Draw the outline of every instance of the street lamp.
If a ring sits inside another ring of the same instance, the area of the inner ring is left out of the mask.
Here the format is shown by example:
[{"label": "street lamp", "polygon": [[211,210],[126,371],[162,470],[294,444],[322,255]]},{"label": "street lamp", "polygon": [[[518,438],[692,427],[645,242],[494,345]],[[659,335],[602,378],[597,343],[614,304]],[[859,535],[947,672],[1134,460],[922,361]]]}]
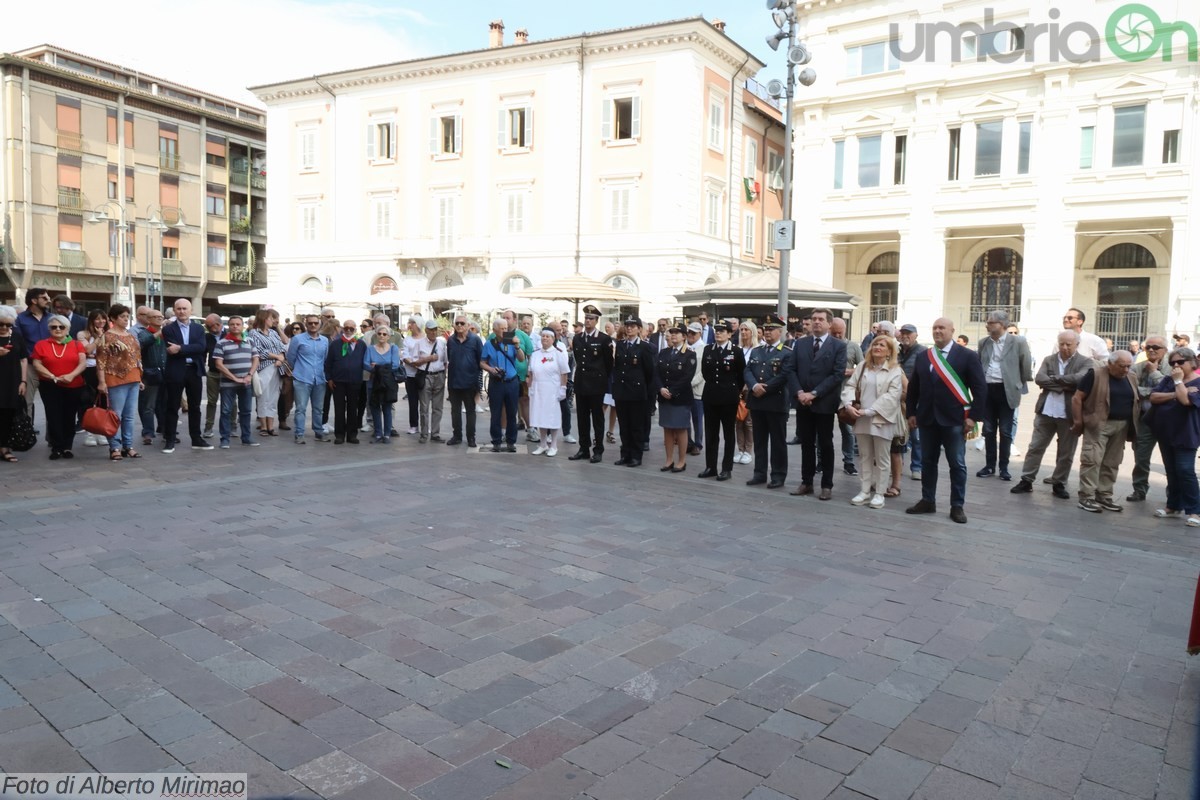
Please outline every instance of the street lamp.
[{"label": "street lamp", "polygon": [[[117,234],[120,263],[119,273],[114,275],[114,300],[127,304],[134,303],[134,265],[129,263],[128,252],[129,210],[125,204],[110,200],[94,208],[84,220],[90,224],[115,223]],[[147,305],[152,305],[151,298],[154,294],[162,294],[161,255],[160,268],[157,280],[153,279],[153,257],[151,235],[148,231],[146,242],[146,269],[145,288]],[[151,203],[145,207],[149,218],[142,223],[151,231],[158,231],[161,240],[162,233],[171,227],[162,218],[168,214],[162,206]],[[176,226],[185,224],[181,210],[175,208]],[[116,209],[116,217],[110,216],[110,209]],[[133,206],[133,211],[137,213],[137,206]]]},{"label": "street lamp", "polygon": [[119,257],[119,271],[114,267],[114,281],[113,302],[132,302],[132,288],[128,279],[127,260],[127,238],[128,224],[124,205],[110,200],[94,208],[84,220],[90,224],[113,223],[114,219],[109,214],[109,207],[115,208],[118,216],[116,223],[117,237],[117,252],[114,258]]},{"label": "street lamp", "polygon": [[[785,97],[785,146],[783,172],[782,220],[776,223],[772,235],[775,240],[775,248],[780,253],[779,274],[778,314],[784,320],[788,319],[790,254],[794,248],[795,225],[791,217],[793,147],[792,132],[792,120],[794,88],[797,81],[806,86],[811,86],[817,78],[815,70],[807,66],[812,56],[804,44],[796,41],[796,20],[794,0],[767,0],[766,5],[778,30],[765,39],[774,52],[784,40],[788,41],[786,84],[775,79],[768,83],[768,93],[775,98]],[[796,66],[804,67],[797,75]]]}]

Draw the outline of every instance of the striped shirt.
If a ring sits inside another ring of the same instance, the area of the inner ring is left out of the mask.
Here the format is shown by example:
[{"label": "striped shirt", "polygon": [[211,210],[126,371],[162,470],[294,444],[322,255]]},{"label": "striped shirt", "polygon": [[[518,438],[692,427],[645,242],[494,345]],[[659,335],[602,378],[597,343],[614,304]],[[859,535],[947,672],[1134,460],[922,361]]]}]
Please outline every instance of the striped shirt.
[{"label": "striped shirt", "polygon": [[[216,345],[213,352],[214,361],[221,360],[227,370],[236,376],[243,377],[250,372],[254,353],[252,345],[248,341],[235,342],[223,337]],[[221,372],[220,387],[225,388],[231,388],[243,385],[231,380]]]},{"label": "striped shirt", "polygon": [[260,360],[258,372],[277,363],[270,356],[276,354],[286,353],[286,349],[277,331],[269,329],[265,332],[253,328],[248,335],[254,350],[254,354],[258,356]]}]

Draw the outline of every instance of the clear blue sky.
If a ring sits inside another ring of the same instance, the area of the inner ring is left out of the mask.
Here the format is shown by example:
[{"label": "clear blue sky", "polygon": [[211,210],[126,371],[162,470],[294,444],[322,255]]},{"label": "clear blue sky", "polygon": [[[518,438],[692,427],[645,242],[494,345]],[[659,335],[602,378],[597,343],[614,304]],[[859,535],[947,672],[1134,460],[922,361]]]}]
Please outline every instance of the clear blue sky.
[{"label": "clear blue sky", "polygon": [[763,0],[603,0],[596,2],[533,0],[462,0],[453,3],[418,0],[122,0],[121,8],[100,9],[92,0],[58,0],[51,15],[43,5],[10,3],[0,30],[0,51],[10,51],[48,42],[238,100],[254,102],[244,87],[330,71],[487,47],[489,21],[503,18],[509,43],[515,30],[525,27],[534,40],[697,16],[725,19],[727,34],[769,65],[760,78],[783,77],[783,57],[767,48],[764,37],[775,30]]}]

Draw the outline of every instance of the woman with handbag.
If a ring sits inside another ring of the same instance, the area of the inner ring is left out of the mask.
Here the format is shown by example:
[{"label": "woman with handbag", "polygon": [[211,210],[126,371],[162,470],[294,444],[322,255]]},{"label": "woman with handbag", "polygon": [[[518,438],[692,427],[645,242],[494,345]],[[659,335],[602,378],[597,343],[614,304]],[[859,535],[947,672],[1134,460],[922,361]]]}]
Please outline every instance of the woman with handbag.
[{"label": "woman with handbag", "polygon": [[[80,413],[94,404],[98,390],[96,350],[102,337],[109,325],[109,318],[103,311],[93,310],[88,314],[85,328],[77,333],[76,338],[84,344],[87,352],[86,367],[83,375],[84,387],[80,399]],[[85,434],[83,444],[87,447],[96,446],[100,443],[95,435],[89,432]]]},{"label": "woman with handbag", "polygon": [[26,389],[24,365],[27,354],[23,340],[15,332],[16,310],[9,306],[0,306],[0,461],[14,463],[19,460],[12,452],[11,434],[16,413],[25,414],[25,399]]},{"label": "woman with handbag", "polygon": [[109,439],[110,461],[119,461],[125,458],[139,459],[140,455],[133,447],[135,421],[137,417],[142,375],[141,348],[138,338],[128,330],[131,313],[129,308],[121,304],[114,304],[108,311],[111,328],[103,334],[95,351],[97,366],[97,391],[108,396],[108,408],[116,414],[120,422],[120,429]]},{"label": "woman with handbag", "polygon": [[366,348],[362,367],[369,375],[367,386],[368,399],[371,410],[374,433],[372,443],[390,443],[393,407],[398,398],[398,383],[397,374],[401,369],[400,348],[391,342],[391,328],[385,325],[376,327],[372,345]]},{"label": "woman with handbag", "polygon": [[898,347],[893,337],[880,334],[873,339],[865,359],[856,369],[844,386],[839,419],[846,424],[853,424],[859,448],[861,491],[849,502],[858,506],[868,504],[871,509],[884,508],[885,492],[891,481],[891,446],[902,417],[901,402],[903,371],[897,363]]},{"label": "woman with handbag", "polygon": [[[746,391],[744,387],[735,422],[736,451],[734,462],[744,464],[751,464],[753,460],[753,435],[752,420],[745,402]],[[757,326],[754,322],[748,320],[741,322],[738,332],[738,344],[741,348],[745,359],[749,359],[751,351],[759,345]]]},{"label": "woman with handbag", "polygon": [[259,358],[258,368],[254,376],[253,383],[259,427],[262,434],[268,436],[278,436],[275,426],[278,415],[283,374],[287,367],[286,356],[286,345],[279,332],[279,313],[273,309],[263,309],[256,315],[254,327],[250,331],[249,339],[253,349],[253,354]]},{"label": "woman with handbag", "polygon": [[87,352],[84,343],[70,336],[68,318],[53,314],[48,321],[49,337],[37,343],[31,355],[31,360],[39,381],[46,419],[47,439],[51,449],[50,459],[73,458],[72,446],[75,434],[75,424],[84,382],[81,376],[86,368]]}]

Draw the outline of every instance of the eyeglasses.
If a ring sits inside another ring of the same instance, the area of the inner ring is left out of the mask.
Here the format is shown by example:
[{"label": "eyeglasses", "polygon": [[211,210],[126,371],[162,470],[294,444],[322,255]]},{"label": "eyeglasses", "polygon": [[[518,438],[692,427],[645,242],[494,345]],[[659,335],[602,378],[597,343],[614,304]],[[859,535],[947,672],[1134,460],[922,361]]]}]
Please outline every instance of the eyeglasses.
[{"label": "eyeglasses", "polygon": [[47,327],[51,330],[65,330],[67,326],[61,325],[50,325]]},{"label": "eyeglasses", "polygon": [[455,321],[453,324],[456,326],[462,326],[466,325],[466,322],[460,321]]},{"label": "eyeglasses", "polygon": [[384,332],[377,332],[376,335],[378,337],[387,337],[391,334]]},{"label": "eyeglasses", "polygon": [[1168,362],[1170,366],[1181,366],[1185,364],[1190,363],[1186,360],[1172,360]]}]

